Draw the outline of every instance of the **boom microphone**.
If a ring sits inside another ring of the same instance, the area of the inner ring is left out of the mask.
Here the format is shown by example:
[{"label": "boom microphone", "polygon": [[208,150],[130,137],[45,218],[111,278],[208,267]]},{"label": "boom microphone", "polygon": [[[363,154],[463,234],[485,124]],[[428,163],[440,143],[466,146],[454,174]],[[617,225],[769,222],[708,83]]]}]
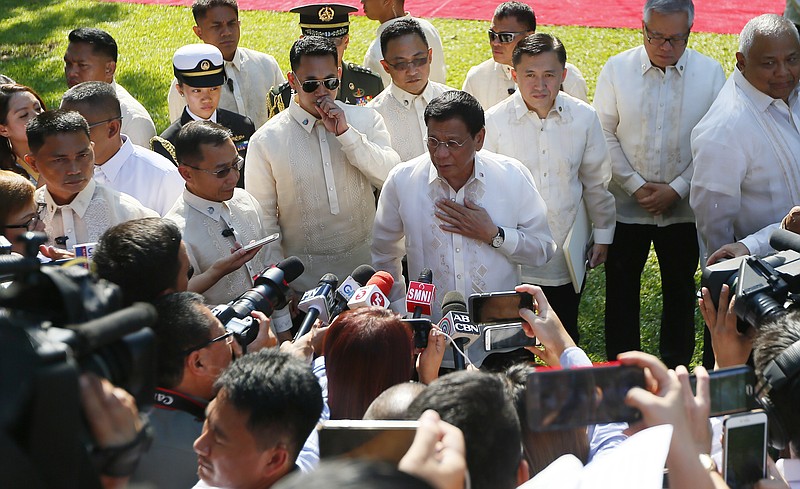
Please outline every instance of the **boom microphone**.
[{"label": "boom microphone", "polygon": [[388,272],[382,271],[378,271],[373,276],[365,285],[356,290],[352,297],[348,302],[348,308],[352,310],[362,307],[373,306],[388,308],[390,303],[387,297],[394,283],[394,279]]},{"label": "boom microphone", "polygon": [[335,288],[338,284],[338,276],[327,272],[321,279],[317,287],[306,292],[302,297],[298,305],[298,309],[307,313],[302,323],[294,337],[294,342],[309,331],[317,318],[321,318],[322,322],[327,323],[330,318],[329,310],[332,305]]},{"label": "boom microphone", "polygon": [[356,290],[366,284],[375,273],[375,269],[371,265],[364,264],[357,267],[338,288],[336,291],[336,298],[333,306],[330,312],[330,316],[331,320],[343,312],[348,309],[348,302],[353,296]]},{"label": "boom microphone", "polygon": [[463,295],[457,291],[450,291],[444,295],[442,312],[443,316],[439,324],[440,329],[445,333],[452,337],[454,345],[453,350],[454,364],[456,370],[464,370],[466,367],[464,358],[455,348],[456,344],[463,353],[475,341],[480,337],[480,328],[470,322],[469,317]]},{"label": "boom microphone", "polygon": [[769,243],[772,248],[778,251],[791,250],[800,253],[800,236],[796,233],[783,229],[777,229],[771,234]]},{"label": "boom microphone", "polygon": [[435,287],[432,283],[433,276],[432,271],[428,268],[424,268],[420,274],[418,281],[410,281],[406,301],[407,312],[413,313],[412,318],[416,319],[421,317],[424,314],[430,316],[431,312],[431,305],[435,297]]}]

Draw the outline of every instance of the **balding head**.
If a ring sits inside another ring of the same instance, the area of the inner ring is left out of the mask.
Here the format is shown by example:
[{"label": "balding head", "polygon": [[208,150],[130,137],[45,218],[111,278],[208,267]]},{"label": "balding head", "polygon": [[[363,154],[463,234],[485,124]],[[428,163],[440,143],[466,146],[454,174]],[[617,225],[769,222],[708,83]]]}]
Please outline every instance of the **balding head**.
[{"label": "balding head", "polygon": [[737,67],[751,85],[763,93],[775,99],[781,99],[788,103],[789,96],[797,86],[800,75],[800,37],[796,28],[792,22],[780,16],[772,14],[764,14],[749,21],[741,31],[739,51],[736,53]]}]

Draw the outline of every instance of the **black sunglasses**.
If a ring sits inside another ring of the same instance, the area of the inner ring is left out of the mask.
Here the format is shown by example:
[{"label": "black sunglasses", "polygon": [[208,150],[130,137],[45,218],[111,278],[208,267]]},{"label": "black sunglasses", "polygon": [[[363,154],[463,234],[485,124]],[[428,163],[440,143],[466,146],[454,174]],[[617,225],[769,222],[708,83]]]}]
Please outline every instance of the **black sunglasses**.
[{"label": "black sunglasses", "polygon": [[304,92],[308,93],[312,93],[318,88],[320,84],[323,84],[326,89],[331,90],[336,90],[340,85],[340,81],[337,77],[334,77],[321,80],[309,80],[301,82],[301,86]]},{"label": "black sunglasses", "polygon": [[519,35],[526,33],[530,31],[503,32],[496,32],[491,29],[488,30],[488,34],[490,42],[492,42],[499,38],[500,43],[509,43],[513,42],[514,38]]}]

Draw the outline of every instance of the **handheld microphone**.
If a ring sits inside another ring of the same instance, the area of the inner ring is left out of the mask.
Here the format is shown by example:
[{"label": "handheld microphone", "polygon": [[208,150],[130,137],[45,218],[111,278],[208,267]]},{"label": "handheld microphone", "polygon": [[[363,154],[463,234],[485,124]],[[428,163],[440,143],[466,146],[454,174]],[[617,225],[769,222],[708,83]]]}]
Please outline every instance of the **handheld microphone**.
[{"label": "handheld microphone", "polygon": [[394,279],[388,272],[382,271],[378,271],[373,276],[365,285],[356,290],[352,297],[348,302],[348,308],[352,310],[362,307],[373,306],[379,306],[384,308],[388,308],[390,304],[388,297],[387,297],[394,283]]},{"label": "handheld microphone", "polygon": [[330,312],[330,316],[331,320],[349,308],[347,303],[353,296],[356,290],[366,284],[375,273],[375,269],[369,265],[365,264],[357,267],[341,284],[336,291],[336,296],[334,304]]},{"label": "handheld microphone", "polygon": [[332,304],[335,289],[338,284],[338,276],[328,273],[321,278],[317,287],[304,293],[298,305],[298,309],[306,313],[304,320],[294,337],[294,342],[309,331],[317,318],[321,318],[323,322],[327,323],[330,318],[329,310]]},{"label": "handheld microphone", "polygon": [[784,229],[777,229],[771,234],[769,242],[772,248],[778,251],[792,250],[800,253],[800,235]]},{"label": "handheld microphone", "polygon": [[453,353],[455,370],[464,370],[466,367],[464,357],[456,350],[455,345],[463,352],[475,341],[480,338],[480,328],[470,322],[469,317],[463,295],[457,291],[450,291],[444,295],[442,312],[443,316],[439,324],[440,329],[452,338],[454,343]]},{"label": "handheld microphone", "polygon": [[406,301],[407,312],[413,313],[412,318],[416,319],[420,318],[423,314],[430,316],[431,312],[431,305],[435,297],[435,285],[432,284],[432,271],[428,268],[424,268],[419,276],[418,281],[410,281]]}]

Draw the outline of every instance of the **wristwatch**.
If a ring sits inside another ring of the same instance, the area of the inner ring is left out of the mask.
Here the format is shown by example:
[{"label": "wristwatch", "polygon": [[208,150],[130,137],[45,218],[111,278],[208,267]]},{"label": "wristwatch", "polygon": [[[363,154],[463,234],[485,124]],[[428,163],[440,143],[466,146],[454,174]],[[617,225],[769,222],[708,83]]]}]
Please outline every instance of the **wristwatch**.
[{"label": "wristwatch", "polygon": [[504,232],[502,228],[498,226],[498,233],[492,238],[491,242],[491,246],[494,248],[499,248],[503,245],[504,241]]}]

